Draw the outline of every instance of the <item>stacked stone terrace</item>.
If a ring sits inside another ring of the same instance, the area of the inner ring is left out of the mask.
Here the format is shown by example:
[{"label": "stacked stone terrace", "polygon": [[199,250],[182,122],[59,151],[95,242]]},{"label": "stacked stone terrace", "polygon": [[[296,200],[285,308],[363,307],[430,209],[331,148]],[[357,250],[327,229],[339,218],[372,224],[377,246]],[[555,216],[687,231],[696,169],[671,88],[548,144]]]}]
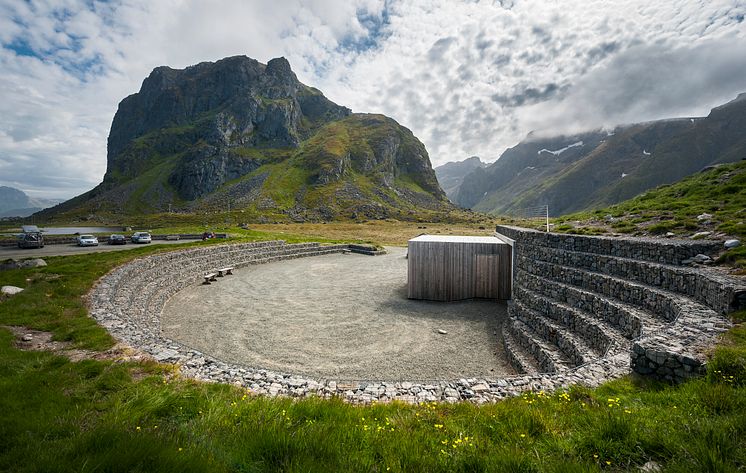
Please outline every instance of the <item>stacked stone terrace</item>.
[{"label": "stacked stone terrace", "polygon": [[399,400],[407,402],[444,401],[490,402],[525,392],[566,388],[576,383],[594,387],[634,370],[677,381],[703,369],[703,353],[730,324],[724,316],[741,300],[746,306],[746,286],[716,273],[678,265],[681,261],[699,253],[712,253],[719,248],[719,242],[658,242],[548,234],[510,227],[497,227],[498,233],[514,241],[514,294],[509,310],[510,320],[504,328],[505,348],[520,375],[497,378],[426,381],[348,381],[310,378],[228,363],[163,336],[160,329],[161,310],[170,297],[185,287],[202,283],[203,274],[227,266],[239,267],[301,257],[348,251],[375,253],[371,248],[359,248],[354,245],[286,244],[282,241],[216,245],[152,255],[121,265],[102,278],[88,295],[90,314],[120,340],[153,356],[160,361],[179,364],[184,375],[201,380],[237,384],[266,395],[339,397],[350,402],[362,402]]},{"label": "stacked stone terrace", "polygon": [[514,296],[509,305],[509,320],[503,328],[504,345],[512,364],[521,373],[572,373],[605,366],[621,374],[630,370],[672,382],[679,382],[702,372],[706,359],[706,351],[731,324],[725,315],[745,302],[746,288],[743,282],[712,270],[682,266],[681,262],[700,254],[714,255],[721,247],[722,242],[593,237],[546,233],[513,227],[497,226],[497,233],[513,241],[514,259]]},{"label": "stacked stone terrace", "polygon": [[[518,394],[529,389],[549,389],[539,375],[504,379],[467,379],[420,382],[414,381],[350,381],[327,379],[317,379],[225,362],[162,335],[160,318],[162,309],[169,298],[186,287],[202,283],[204,273],[230,266],[237,268],[254,264],[268,263],[281,260],[349,251],[371,255],[380,253],[371,247],[358,245],[322,245],[318,243],[286,244],[282,240],[245,244],[212,245],[200,248],[169,252],[140,258],[115,269],[99,280],[88,296],[89,313],[116,338],[128,345],[152,355],[156,360],[180,365],[182,374],[200,380],[241,385],[258,394],[301,397],[306,396],[339,397],[348,401],[366,403],[373,401],[401,400],[407,402],[421,402],[443,400],[453,402],[464,399],[484,402]],[[564,378],[558,382],[566,385],[577,382],[577,378]]]}]

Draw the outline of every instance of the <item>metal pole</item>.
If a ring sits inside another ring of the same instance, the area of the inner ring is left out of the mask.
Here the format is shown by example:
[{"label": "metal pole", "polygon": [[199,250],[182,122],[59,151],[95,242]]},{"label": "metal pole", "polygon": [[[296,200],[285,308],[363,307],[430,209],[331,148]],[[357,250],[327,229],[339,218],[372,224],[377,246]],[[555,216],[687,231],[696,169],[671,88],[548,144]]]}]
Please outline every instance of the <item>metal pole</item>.
[{"label": "metal pole", "polygon": [[546,228],[547,234],[550,230],[549,225],[549,219],[548,204],[546,207]]}]

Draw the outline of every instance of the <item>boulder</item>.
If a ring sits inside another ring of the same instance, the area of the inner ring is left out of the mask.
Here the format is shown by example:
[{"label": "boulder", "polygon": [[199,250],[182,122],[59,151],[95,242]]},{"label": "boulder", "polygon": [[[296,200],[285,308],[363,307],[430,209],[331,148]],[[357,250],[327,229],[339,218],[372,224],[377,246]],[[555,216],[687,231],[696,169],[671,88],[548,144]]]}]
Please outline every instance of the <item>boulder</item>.
[{"label": "boulder", "polygon": [[701,264],[708,264],[712,262],[712,260],[709,256],[702,254],[697,254],[697,255],[691,258],[682,261],[682,264],[690,264],[694,263]]},{"label": "boulder", "polygon": [[729,249],[734,248],[740,246],[740,240],[736,239],[729,239],[724,242],[724,246]]},{"label": "boulder", "polygon": [[689,238],[694,239],[699,239],[704,238],[712,234],[712,232],[708,231],[702,231],[694,234]]},{"label": "boulder", "polygon": [[7,285],[8,286],[3,286],[0,290],[3,294],[10,295],[14,295],[19,293],[23,291],[24,289],[19,287]]},{"label": "boulder", "polygon": [[35,259],[30,259],[24,260],[20,262],[20,267],[23,268],[32,268],[43,267],[47,266],[47,264],[43,259],[37,258]]}]

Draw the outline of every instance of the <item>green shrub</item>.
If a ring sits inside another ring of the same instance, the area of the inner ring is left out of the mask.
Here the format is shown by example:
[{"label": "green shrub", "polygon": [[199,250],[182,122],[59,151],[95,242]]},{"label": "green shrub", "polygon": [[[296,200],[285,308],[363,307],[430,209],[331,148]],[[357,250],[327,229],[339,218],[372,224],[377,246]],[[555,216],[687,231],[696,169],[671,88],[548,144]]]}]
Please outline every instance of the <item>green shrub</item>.
[{"label": "green shrub", "polygon": [[664,234],[670,231],[674,228],[674,224],[667,222],[662,222],[655,224],[648,227],[648,231],[652,234],[657,235]]}]

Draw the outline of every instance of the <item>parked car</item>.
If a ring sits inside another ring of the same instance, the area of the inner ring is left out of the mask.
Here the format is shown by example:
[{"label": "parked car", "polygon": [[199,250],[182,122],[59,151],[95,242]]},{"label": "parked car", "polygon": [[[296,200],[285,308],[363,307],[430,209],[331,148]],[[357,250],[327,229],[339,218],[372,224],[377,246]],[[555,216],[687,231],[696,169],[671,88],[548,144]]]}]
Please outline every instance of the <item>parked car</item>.
[{"label": "parked car", "polygon": [[111,245],[124,245],[128,242],[125,236],[117,234],[112,234],[108,239],[108,244]]},{"label": "parked car", "polygon": [[22,228],[22,233],[17,236],[17,244],[19,248],[44,248],[44,240],[40,229],[34,225],[24,225]]},{"label": "parked car", "polygon": [[131,241],[134,243],[151,243],[152,239],[151,240],[151,235],[147,232],[136,232],[131,236]]},{"label": "parked car", "polygon": [[93,235],[87,234],[77,236],[77,242],[78,246],[98,246],[99,244],[97,237]]}]

